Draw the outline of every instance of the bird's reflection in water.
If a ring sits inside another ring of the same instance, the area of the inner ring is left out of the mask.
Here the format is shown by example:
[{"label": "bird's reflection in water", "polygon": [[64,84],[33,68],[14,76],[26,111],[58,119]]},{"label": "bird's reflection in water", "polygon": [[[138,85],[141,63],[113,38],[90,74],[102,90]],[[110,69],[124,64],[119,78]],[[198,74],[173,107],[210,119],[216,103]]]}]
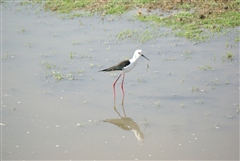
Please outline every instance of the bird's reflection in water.
[{"label": "bird's reflection in water", "polygon": [[144,140],[144,135],[140,129],[137,123],[134,121],[129,117],[127,117],[125,112],[124,105],[124,97],[123,95],[122,104],[123,116],[120,114],[116,107],[115,102],[114,100],[114,109],[119,116],[121,118],[107,119],[103,120],[103,122],[107,122],[117,126],[122,129],[125,130],[129,131],[133,131],[137,140],[142,141]]}]

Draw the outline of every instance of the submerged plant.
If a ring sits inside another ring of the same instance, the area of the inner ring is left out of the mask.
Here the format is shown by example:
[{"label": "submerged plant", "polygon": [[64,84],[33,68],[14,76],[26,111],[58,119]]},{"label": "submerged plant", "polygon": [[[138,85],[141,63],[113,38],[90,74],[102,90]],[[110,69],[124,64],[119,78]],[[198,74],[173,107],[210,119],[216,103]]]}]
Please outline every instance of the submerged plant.
[{"label": "submerged plant", "polygon": [[69,80],[73,80],[76,79],[72,76],[74,76],[74,74],[70,72],[69,71],[67,75],[66,73],[66,78]]},{"label": "submerged plant", "polygon": [[56,65],[50,62],[42,62],[41,64],[43,68],[48,69],[53,69],[57,66]]},{"label": "submerged plant", "polygon": [[138,83],[142,83],[145,82],[145,78],[143,77],[138,77],[137,79]]},{"label": "submerged plant", "polygon": [[121,32],[117,35],[118,39],[128,39],[142,43],[143,43],[156,38],[161,35],[160,34],[160,32],[159,34],[156,30],[158,29],[155,27],[151,27],[151,28],[144,30],[139,30],[133,29],[135,30],[130,30],[128,29]]},{"label": "submerged plant", "polygon": [[81,43],[78,41],[73,41],[73,43],[71,44],[75,45],[79,45]]},{"label": "submerged plant", "polygon": [[200,98],[195,101],[198,103],[203,103],[204,102],[202,98]]},{"label": "submerged plant", "polygon": [[212,66],[208,65],[202,65],[204,66],[200,66],[199,69],[200,70],[214,70],[214,68]]},{"label": "submerged plant", "polygon": [[235,55],[230,51],[228,52],[227,52],[225,56],[226,58],[227,59],[231,61],[234,59]]},{"label": "submerged plant", "polygon": [[123,31],[118,34],[118,39],[124,39],[134,37],[134,35],[135,35],[137,31],[135,30],[128,30],[130,29]]},{"label": "submerged plant", "polygon": [[185,50],[187,51],[182,51],[181,54],[182,57],[183,55],[184,59],[185,60],[189,60],[193,57],[190,56],[192,55],[193,51],[191,51]]},{"label": "submerged plant", "polygon": [[63,75],[59,72],[58,71],[54,71],[53,69],[52,74],[52,75],[54,79],[60,81],[58,80],[64,79]]},{"label": "submerged plant", "polygon": [[33,43],[29,42],[24,44],[27,46],[29,47],[27,48],[31,48],[32,46],[32,44]]},{"label": "submerged plant", "polygon": [[[7,53],[5,53],[4,55],[3,53],[2,60],[7,60],[9,57],[10,59],[10,55]],[[14,56],[11,56],[12,59],[13,57],[14,59]]]},{"label": "submerged plant", "polygon": [[76,54],[75,50],[74,53],[72,50],[69,55],[69,58],[72,59],[73,59],[73,58]]},{"label": "submerged plant", "polygon": [[205,89],[200,89],[197,87],[192,86],[191,89],[192,94],[193,93],[196,92],[201,92],[204,93],[202,92],[207,93]]}]

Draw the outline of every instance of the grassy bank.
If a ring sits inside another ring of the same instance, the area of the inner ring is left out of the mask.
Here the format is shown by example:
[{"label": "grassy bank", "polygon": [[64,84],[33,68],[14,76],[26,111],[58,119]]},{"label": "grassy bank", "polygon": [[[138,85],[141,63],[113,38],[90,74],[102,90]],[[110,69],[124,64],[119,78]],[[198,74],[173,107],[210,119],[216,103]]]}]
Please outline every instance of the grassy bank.
[{"label": "grassy bank", "polygon": [[[49,10],[63,14],[70,14],[75,11],[82,10],[86,11],[90,13],[97,13],[103,16],[111,14],[122,14],[131,10],[136,10],[134,17],[139,20],[147,23],[151,23],[171,28],[176,36],[183,37],[190,39],[194,41],[205,41],[209,39],[213,34],[218,33],[222,33],[226,32],[226,29],[235,27],[240,26],[240,0],[202,0],[198,1],[194,0],[136,0],[132,1],[120,0],[56,0],[51,0],[45,1],[37,0],[34,2],[40,2],[44,3],[44,9]],[[79,16],[79,14],[71,14],[73,15],[70,17]],[[235,39],[239,41],[239,38]]]}]

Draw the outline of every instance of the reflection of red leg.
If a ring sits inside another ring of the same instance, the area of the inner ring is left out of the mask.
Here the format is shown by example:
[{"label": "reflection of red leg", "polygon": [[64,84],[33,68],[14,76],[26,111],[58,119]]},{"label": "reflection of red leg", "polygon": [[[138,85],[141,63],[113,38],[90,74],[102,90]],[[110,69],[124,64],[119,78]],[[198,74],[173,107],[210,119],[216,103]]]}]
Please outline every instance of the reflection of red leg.
[{"label": "reflection of red leg", "polygon": [[115,89],[115,85],[118,80],[121,76],[122,74],[119,75],[119,76],[113,84],[114,95],[114,99],[116,96]]},{"label": "reflection of red leg", "polygon": [[123,97],[125,95],[124,92],[123,85],[124,81],[125,73],[123,73],[123,77],[121,86]]}]

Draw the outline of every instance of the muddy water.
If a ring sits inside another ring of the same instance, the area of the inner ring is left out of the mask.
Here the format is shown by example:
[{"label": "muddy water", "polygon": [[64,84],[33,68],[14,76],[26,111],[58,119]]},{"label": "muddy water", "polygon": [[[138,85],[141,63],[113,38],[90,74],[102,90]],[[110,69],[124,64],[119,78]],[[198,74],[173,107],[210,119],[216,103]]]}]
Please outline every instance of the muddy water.
[{"label": "muddy water", "polygon": [[[171,36],[161,37],[142,44],[133,39],[117,40],[117,34],[126,30],[146,30],[150,26],[132,19],[131,13],[118,17],[109,16],[103,19],[97,16],[64,20],[52,13],[42,11],[41,6],[21,5],[16,2],[4,2],[2,6],[2,79],[2,120],[1,124],[2,132],[2,160],[15,160],[20,159],[29,160],[92,159],[153,160],[168,159],[195,160],[199,159],[218,160],[239,159],[239,44],[234,42],[237,34],[234,29],[226,35],[214,37],[210,42],[195,44],[187,40]],[[119,73],[99,73],[98,71],[132,56],[133,52],[138,48],[142,49],[144,53],[151,61],[141,58],[136,68],[125,76],[125,96],[122,106],[122,96],[120,83],[116,85],[117,94],[115,110],[114,105],[112,85]],[[234,55],[232,61],[224,57],[229,51]],[[166,28],[158,27],[159,32],[170,32]]]}]

